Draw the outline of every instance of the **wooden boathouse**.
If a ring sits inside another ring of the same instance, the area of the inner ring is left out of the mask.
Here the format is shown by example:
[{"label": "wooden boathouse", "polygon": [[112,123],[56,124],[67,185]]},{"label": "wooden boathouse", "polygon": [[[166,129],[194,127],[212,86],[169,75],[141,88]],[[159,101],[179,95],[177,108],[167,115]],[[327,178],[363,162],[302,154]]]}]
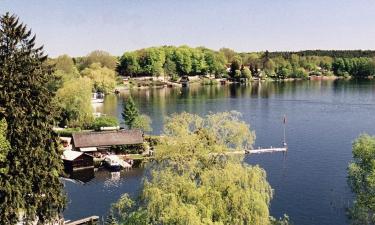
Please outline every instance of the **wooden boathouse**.
[{"label": "wooden boathouse", "polygon": [[67,172],[72,172],[77,170],[88,169],[93,169],[94,167],[93,157],[90,155],[81,152],[69,150],[65,150],[67,151],[64,151],[62,157],[64,164],[64,170]]},{"label": "wooden boathouse", "polygon": [[72,136],[72,140],[73,148],[78,151],[85,152],[94,152],[98,148],[110,148],[111,146],[132,145],[141,144],[144,142],[144,138],[143,133],[139,130],[118,130],[114,131],[89,132],[74,133]]}]

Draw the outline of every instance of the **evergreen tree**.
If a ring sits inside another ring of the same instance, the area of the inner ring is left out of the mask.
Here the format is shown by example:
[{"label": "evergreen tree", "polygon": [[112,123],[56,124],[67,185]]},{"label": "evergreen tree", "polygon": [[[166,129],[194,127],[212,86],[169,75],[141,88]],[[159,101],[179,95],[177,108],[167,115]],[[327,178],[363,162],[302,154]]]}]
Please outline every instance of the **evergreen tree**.
[{"label": "evergreen tree", "polygon": [[20,219],[27,224],[37,220],[39,225],[58,218],[65,205],[65,199],[62,184],[58,178],[62,170],[62,165],[58,148],[57,136],[52,131],[56,109],[52,102],[54,95],[46,86],[54,79],[51,75],[51,70],[46,65],[47,56],[43,53],[43,47],[35,48],[35,36],[31,36],[31,32],[24,24],[20,23],[16,16],[7,13],[0,17],[0,120],[5,119],[8,125],[6,134],[6,138],[9,142],[10,148],[6,155],[7,171],[0,173],[0,224],[16,224]]},{"label": "evergreen tree", "polygon": [[129,129],[132,129],[135,121],[138,116],[139,116],[139,112],[131,96],[129,96],[128,100],[125,102],[122,114],[122,116],[126,125],[127,125]]}]

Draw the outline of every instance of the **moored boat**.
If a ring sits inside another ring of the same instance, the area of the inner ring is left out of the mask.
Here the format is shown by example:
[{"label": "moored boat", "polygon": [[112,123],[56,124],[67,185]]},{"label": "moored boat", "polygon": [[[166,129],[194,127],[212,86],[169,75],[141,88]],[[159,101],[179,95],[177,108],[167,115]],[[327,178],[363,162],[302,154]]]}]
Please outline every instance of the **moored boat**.
[{"label": "moored boat", "polygon": [[121,170],[122,166],[121,167],[120,159],[115,155],[108,155],[110,156],[106,156],[104,159],[105,166],[110,170],[114,171],[118,171]]}]

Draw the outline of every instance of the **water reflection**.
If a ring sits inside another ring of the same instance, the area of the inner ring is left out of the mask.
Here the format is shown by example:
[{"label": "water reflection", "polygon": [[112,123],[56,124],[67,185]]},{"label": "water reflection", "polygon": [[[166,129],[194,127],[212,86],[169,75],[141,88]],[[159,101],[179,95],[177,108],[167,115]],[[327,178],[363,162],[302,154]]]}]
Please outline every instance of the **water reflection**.
[{"label": "water reflection", "polygon": [[92,180],[95,176],[94,169],[92,168],[90,169],[85,169],[74,171],[68,174],[68,177],[71,179],[77,180],[82,182],[85,183],[86,183]]}]

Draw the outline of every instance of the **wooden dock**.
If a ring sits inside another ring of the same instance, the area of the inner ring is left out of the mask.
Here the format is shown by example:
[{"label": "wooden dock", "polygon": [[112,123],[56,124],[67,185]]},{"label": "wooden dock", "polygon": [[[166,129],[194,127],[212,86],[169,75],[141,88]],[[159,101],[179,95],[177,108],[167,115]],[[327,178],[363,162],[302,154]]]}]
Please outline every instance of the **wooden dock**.
[{"label": "wooden dock", "polygon": [[63,224],[65,225],[80,225],[91,224],[95,224],[99,222],[99,217],[97,216],[92,216],[78,220],[74,221],[68,221]]},{"label": "wooden dock", "polygon": [[272,147],[268,148],[261,148],[255,149],[245,150],[246,153],[255,154],[265,153],[282,152],[287,152],[287,147],[281,147],[275,148]]},{"label": "wooden dock", "polygon": [[287,152],[287,147],[281,147],[273,148],[275,147],[271,147],[269,148],[265,148],[251,149],[245,150],[233,151],[229,151],[224,154],[255,154],[268,153],[283,152]]}]

